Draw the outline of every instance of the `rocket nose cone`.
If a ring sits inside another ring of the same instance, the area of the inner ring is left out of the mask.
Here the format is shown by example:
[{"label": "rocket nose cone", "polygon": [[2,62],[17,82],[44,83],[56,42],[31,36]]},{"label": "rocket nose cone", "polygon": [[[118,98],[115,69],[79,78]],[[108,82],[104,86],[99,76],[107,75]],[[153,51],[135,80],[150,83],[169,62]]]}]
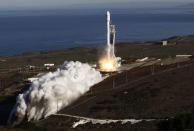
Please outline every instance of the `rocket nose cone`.
[{"label": "rocket nose cone", "polygon": [[107,11],[107,20],[110,20],[110,13],[111,12]]},{"label": "rocket nose cone", "polygon": [[110,12],[108,10],[107,12],[107,16],[110,16]]}]

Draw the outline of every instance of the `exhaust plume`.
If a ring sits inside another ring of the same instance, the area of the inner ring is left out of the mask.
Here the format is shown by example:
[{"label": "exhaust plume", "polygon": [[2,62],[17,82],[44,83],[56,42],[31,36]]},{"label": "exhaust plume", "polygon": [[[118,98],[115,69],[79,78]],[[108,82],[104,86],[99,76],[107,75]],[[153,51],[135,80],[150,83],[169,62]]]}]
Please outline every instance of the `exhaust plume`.
[{"label": "exhaust plume", "polygon": [[27,121],[36,120],[47,117],[48,116],[55,113],[61,109],[67,106],[77,99],[82,95],[88,91],[89,91],[90,87],[99,82],[103,79],[100,73],[93,68],[87,64],[85,64],[78,62],[65,62],[61,68],[56,71],[52,73],[48,73],[33,81],[28,91],[18,95],[16,104],[12,111],[10,115],[9,121],[9,124],[16,125],[20,123],[25,119],[27,119]]}]

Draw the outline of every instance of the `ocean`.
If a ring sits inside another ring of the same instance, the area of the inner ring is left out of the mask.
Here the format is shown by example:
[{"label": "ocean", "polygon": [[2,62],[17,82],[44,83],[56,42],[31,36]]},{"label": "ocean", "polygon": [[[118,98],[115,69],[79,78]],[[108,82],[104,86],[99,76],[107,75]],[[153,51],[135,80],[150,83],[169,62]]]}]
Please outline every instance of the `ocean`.
[{"label": "ocean", "polygon": [[[103,15],[88,15],[67,15],[52,15],[30,16],[0,16],[0,56],[12,55],[25,53],[30,52],[46,51],[55,50],[59,50],[64,48],[83,47],[99,47],[105,45],[106,41],[106,16],[102,14]],[[192,14],[129,14],[112,14],[112,21],[116,26],[116,41],[119,42],[128,42],[126,41],[134,42],[138,41],[139,42],[160,40],[166,38],[179,35],[189,35],[194,34],[194,18]]]}]

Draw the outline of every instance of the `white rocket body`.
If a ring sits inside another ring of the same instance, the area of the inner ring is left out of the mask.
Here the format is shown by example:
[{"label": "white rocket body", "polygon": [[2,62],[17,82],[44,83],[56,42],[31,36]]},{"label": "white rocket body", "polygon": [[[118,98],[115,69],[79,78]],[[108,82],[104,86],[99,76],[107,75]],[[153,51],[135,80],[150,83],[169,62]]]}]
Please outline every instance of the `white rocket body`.
[{"label": "white rocket body", "polygon": [[115,29],[115,25],[112,25],[111,22],[111,16],[109,11],[107,11],[107,51],[108,59],[111,59],[115,57],[114,51],[115,41],[115,33],[116,33]]},{"label": "white rocket body", "polygon": [[110,13],[111,12],[107,11],[107,45],[110,45],[110,18],[111,20],[110,16]]}]

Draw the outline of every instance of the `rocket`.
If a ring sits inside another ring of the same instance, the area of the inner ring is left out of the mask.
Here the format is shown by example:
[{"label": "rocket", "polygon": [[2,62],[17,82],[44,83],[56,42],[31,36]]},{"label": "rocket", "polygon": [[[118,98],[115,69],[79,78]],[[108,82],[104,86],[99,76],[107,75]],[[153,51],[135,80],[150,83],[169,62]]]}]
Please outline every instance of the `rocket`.
[{"label": "rocket", "polygon": [[115,25],[113,25],[111,19],[111,15],[109,11],[107,11],[106,18],[107,26],[106,30],[107,28],[107,40],[106,47],[105,49],[102,57],[99,61],[99,67],[101,71],[109,72],[113,72],[117,70],[117,69],[120,65],[120,64],[119,60],[121,59],[115,56],[115,36],[116,32],[115,29]]},{"label": "rocket", "polygon": [[115,56],[114,52],[115,42],[115,33],[116,35],[115,25],[112,25],[111,20],[111,15],[109,11],[107,11],[107,40],[108,54],[109,59],[112,55],[113,58]]},{"label": "rocket", "polygon": [[110,44],[114,45],[112,44],[115,44],[115,36],[116,32],[115,29],[115,25],[112,25],[111,20],[111,16],[109,11],[107,11],[107,42],[108,46]]},{"label": "rocket", "polygon": [[111,24],[110,19],[111,19],[110,16],[111,18],[110,13],[111,12],[107,11],[107,46],[111,45],[110,44],[110,22]]}]

